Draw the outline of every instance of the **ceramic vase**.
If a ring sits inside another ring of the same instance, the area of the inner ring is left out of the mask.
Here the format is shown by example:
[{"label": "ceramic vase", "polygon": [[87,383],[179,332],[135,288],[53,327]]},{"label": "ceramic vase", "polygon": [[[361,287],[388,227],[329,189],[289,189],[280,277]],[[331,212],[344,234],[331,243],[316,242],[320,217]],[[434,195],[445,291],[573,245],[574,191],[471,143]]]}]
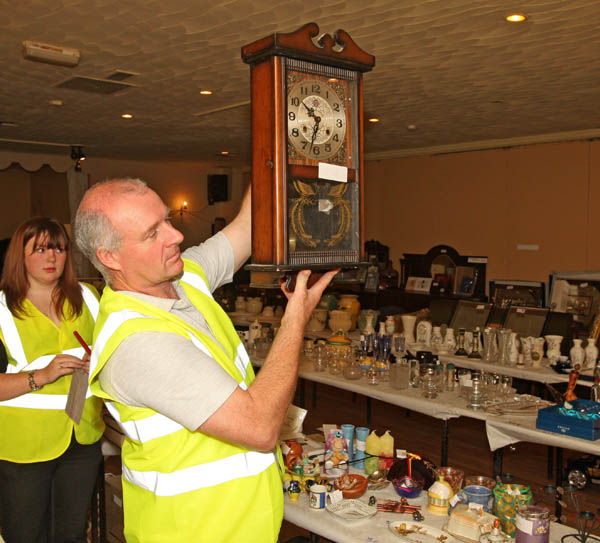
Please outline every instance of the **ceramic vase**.
[{"label": "ceramic vase", "polygon": [[544,350],[545,340],[543,337],[533,338],[533,344],[531,353],[534,367],[540,367],[542,359],[544,354]]},{"label": "ceramic vase", "polygon": [[324,330],[327,319],[327,310],[316,308],[313,312],[309,321],[305,329],[309,332],[320,332]]},{"label": "ceramic vase", "polygon": [[393,335],[395,331],[395,319],[393,315],[390,315],[386,317],[385,326],[385,330],[386,334],[391,335]]},{"label": "ceramic vase", "polygon": [[248,298],[246,304],[246,310],[248,313],[255,314],[259,314],[262,310],[263,305],[261,299],[259,298]]},{"label": "ceramic vase", "polygon": [[570,359],[573,365],[578,364],[582,367],[585,359],[585,352],[582,346],[582,339],[573,339],[573,345],[570,350]]},{"label": "ceramic vase", "polygon": [[244,297],[242,296],[237,296],[235,302],[235,311],[238,312],[245,312],[246,310],[246,301]]},{"label": "ceramic vase", "polygon": [[416,342],[415,339],[414,332],[416,321],[416,316],[412,315],[402,315],[401,318],[403,326],[403,331],[407,347]]},{"label": "ceramic vase", "polygon": [[522,359],[523,365],[528,366],[532,366],[532,337],[526,337],[520,339],[521,345],[521,349]]},{"label": "ceramic vase", "polygon": [[510,336],[511,336],[510,342],[509,353],[509,365],[516,365],[518,361],[519,355],[519,341],[517,337],[517,332],[511,332]]},{"label": "ceramic vase", "polygon": [[587,344],[585,350],[585,361],[584,368],[588,369],[594,367],[598,358],[599,350],[593,337],[588,337]]},{"label": "ceramic vase", "polygon": [[547,347],[546,352],[546,356],[550,364],[555,364],[558,359],[561,355],[561,344],[564,336],[556,335],[546,335],[545,338]]},{"label": "ceramic vase", "polygon": [[365,330],[367,323],[367,317],[370,316],[371,326],[373,326],[379,316],[379,312],[377,310],[369,309],[364,309],[360,311],[357,320],[357,326],[361,333],[365,334],[366,333],[372,333],[370,332],[366,332]]},{"label": "ceramic vase", "polygon": [[351,317],[350,313],[344,310],[333,310],[329,312],[329,328],[334,332],[342,330],[345,334],[352,328],[352,324]]},{"label": "ceramic vase", "polygon": [[340,297],[338,304],[338,310],[344,310],[349,312],[351,316],[351,321],[352,325],[351,329],[355,329],[357,324],[357,318],[360,311],[360,304],[358,300],[358,295],[345,294]]},{"label": "ceramic vase", "polygon": [[432,325],[431,321],[421,320],[416,326],[416,341],[417,343],[426,347],[429,347],[431,343]]},{"label": "ceramic vase", "polygon": [[439,352],[439,349],[443,342],[443,338],[441,332],[441,328],[438,326],[433,326],[432,330],[431,341],[431,345],[435,352]]},{"label": "ceramic vase", "polygon": [[454,354],[456,347],[456,341],[453,328],[447,328],[444,339],[444,345],[446,348],[448,353]]}]

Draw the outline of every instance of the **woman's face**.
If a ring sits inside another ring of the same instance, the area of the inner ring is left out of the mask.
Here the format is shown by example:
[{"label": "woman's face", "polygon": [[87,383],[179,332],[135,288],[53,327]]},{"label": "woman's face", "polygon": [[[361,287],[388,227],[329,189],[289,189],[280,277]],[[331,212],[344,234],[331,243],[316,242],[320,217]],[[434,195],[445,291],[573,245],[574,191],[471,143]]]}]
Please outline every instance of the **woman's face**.
[{"label": "woman's face", "polygon": [[61,247],[47,248],[47,237],[43,234],[39,236],[36,244],[35,238],[30,239],[24,247],[24,256],[25,266],[30,284],[37,283],[44,285],[52,285],[57,283],[63,273],[66,260],[65,242],[63,241]]}]

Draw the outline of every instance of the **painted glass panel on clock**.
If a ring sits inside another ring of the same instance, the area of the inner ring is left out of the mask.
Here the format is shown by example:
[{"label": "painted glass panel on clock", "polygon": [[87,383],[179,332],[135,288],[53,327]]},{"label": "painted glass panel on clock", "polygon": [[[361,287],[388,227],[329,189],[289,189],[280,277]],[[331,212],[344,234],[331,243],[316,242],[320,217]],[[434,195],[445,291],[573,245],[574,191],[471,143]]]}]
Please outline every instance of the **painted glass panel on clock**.
[{"label": "painted glass panel on clock", "polygon": [[287,125],[290,163],[295,158],[306,159],[317,162],[323,161],[339,163],[347,163],[347,98],[348,90],[346,81],[336,80],[328,82],[314,76],[288,72]]}]

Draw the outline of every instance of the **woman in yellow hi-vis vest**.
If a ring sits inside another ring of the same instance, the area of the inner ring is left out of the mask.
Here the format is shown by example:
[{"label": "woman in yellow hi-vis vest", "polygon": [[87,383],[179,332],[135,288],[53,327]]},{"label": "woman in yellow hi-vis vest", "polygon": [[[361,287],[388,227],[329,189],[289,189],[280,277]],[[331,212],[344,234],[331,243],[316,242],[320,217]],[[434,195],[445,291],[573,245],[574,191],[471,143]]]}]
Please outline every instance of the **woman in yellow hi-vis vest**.
[{"label": "woman in yellow hi-vis vest", "polygon": [[98,295],[93,287],[77,283],[72,270],[69,238],[63,226],[53,219],[36,217],[17,227],[7,251],[0,288],[0,337],[6,349],[8,365],[0,369],[0,532],[8,543],[45,543],[52,521],[56,542],[86,542],[87,512],[101,458],[99,442],[104,426],[100,415],[101,401],[88,391],[79,425],[75,424],[64,411],[73,371],[80,368],[87,371],[90,361],[73,332],[77,331],[87,343],[91,343],[94,325],[98,312]]}]

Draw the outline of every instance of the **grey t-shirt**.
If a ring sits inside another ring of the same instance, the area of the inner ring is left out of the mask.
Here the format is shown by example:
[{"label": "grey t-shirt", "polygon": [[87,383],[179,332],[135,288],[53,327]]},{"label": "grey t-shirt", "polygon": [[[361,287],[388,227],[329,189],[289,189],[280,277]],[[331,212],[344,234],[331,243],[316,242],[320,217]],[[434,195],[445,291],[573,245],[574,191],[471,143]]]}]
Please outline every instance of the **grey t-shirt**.
[{"label": "grey t-shirt", "polygon": [[[195,430],[221,406],[238,386],[235,380],[213,359],[198,349],[186,338],[174,333],[140,332],[127,337],[117,348],[98,376],[102,389],[122,403],[138,407],[148,407],[178,422],[190,430]],[[234,269],[234,252],[225,234],[220,232],[200,245],[187,249],[182,256],[199,264],[204,270],[211,292],[232,280]],[[190,302],[177,280],[174,284],[179,300],[159,298],[135,292],[123,292],[171,313],[204,332],[217,341],[202,315]]]}]

